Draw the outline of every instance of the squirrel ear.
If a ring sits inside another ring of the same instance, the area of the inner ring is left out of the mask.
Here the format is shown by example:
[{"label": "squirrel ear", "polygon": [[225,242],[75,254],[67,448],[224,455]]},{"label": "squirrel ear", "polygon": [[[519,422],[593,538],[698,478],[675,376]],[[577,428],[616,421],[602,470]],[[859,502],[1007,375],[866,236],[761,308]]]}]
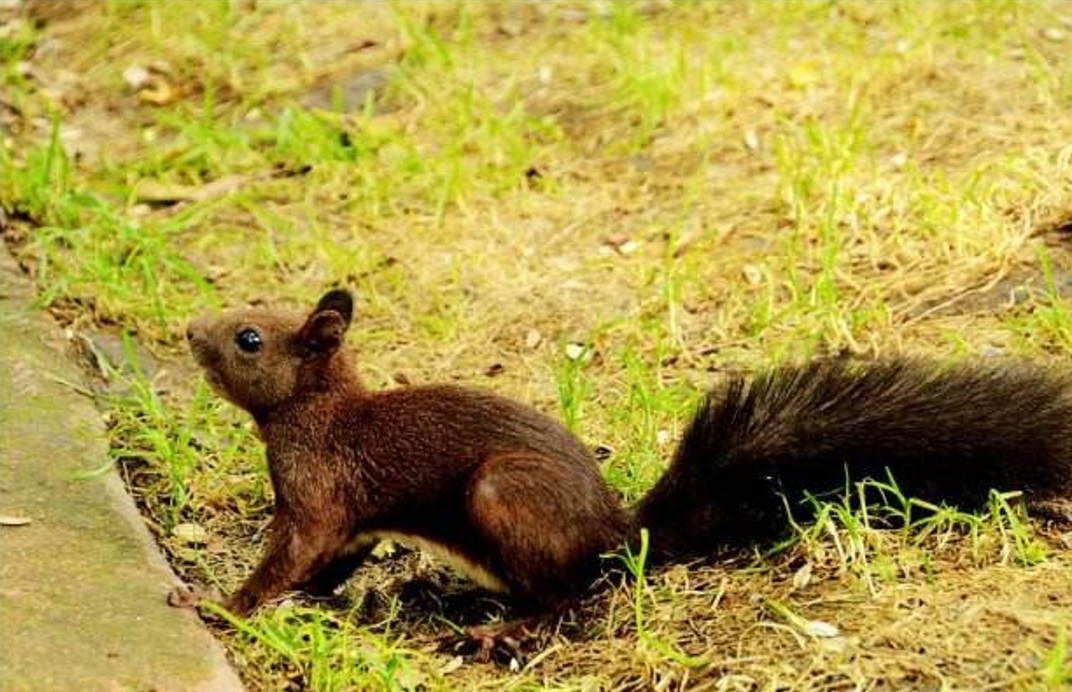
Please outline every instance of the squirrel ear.
[{"label": "squirrel ear", "polygon": [[313,315],[328,310],[336,312],[343,320],[345,326],[348,326],[352,318],[353,308],[353,298],[349,291],[342,289],[333,289],[322,296],[317,305],[313,311]]},{"label": "squirrel ear", "polygon": [[317,311],[310,315],[298,333],[298,341],[305,352],[310,357],[316,357],[329,354],[335,351],[342,343],[348,324],[341,314],[333,309],[326,309]]},{"label": "squirrel ear", "polygon": [[298,339],[308,355],[312,357],[329,354],[338,348],[341,344],[352,317],[353,301],[351,294],[343,289],[334,289],[323,295],[299,332]]}]

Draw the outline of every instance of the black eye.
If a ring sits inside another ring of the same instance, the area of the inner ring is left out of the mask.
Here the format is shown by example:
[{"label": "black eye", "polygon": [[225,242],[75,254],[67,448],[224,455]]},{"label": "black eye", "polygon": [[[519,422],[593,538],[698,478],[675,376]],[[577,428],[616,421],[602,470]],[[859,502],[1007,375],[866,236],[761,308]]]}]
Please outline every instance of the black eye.
[{"label": "black eye", "polygon": [[262,340],[259,334],[254,329],[245,329],[236,336],[235,341],[239,348],[244,351],[250,353],[258,352],[262,345]]}]

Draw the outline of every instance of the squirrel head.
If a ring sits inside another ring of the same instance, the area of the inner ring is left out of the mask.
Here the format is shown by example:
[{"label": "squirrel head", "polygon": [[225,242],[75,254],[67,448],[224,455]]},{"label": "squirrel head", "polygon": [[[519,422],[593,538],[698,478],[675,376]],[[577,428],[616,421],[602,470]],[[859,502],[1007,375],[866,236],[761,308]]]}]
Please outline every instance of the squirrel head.
[{"label": "squirrel head", "polygon": [[329,389],[349,381],[347,366],[341,348],[352,317],[353,301],[348,291],[338,289],[327,292],[308,315],[271,309],[242,309],[192,320],[187,327],[187,338],[194,358],[204,371],[206,380],[219,395],[257,417],[304,394]]}]

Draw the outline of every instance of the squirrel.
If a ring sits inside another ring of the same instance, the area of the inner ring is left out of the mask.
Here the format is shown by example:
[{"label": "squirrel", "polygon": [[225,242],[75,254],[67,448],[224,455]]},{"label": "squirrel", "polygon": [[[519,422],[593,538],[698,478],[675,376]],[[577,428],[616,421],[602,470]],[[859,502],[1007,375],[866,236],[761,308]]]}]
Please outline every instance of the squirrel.
[{"label": "squirrel", "polygon": [[[601,554],[635,543],[642,527],[649,532],[651,559],[664,561],[707,554],[726,543],[754,540],[786,528],[786,505],[811,492],[843,486],[846,468],[854,479],[884,477],[887,468],[906,495],[964,506],[985,503],[991,489],[1023,491],[1026,502],[1048,515],[1067,518],[1067,498],[1072,496],[1072,379],[1049,368],[1021,363],[943,365],[906,357],[864,364],[830,360],[782,367],[752,377],[734,376],[704,397],[662,477],[633,507],[625,508],[585,446],[559,422],[536,409],[480,389],[451,385],[408,386],[384,391],[366,390],[343,344],[354,310],[350,292],[335,288],[324,295],[308,315],[265,309],[244,309],[189,322],[188,345],[213,390],[251,415],[264,442],[276,501],[267,551],[253,573],[223,605],[240,616],[292,589],[328,596],[358,567],[381,537],[403,538],[447,555],[479,584],[539,613],[551,611],[583,591],[598,573]],[[173,605],[192,606],[200,596],[181,589],[168,596]]]}]

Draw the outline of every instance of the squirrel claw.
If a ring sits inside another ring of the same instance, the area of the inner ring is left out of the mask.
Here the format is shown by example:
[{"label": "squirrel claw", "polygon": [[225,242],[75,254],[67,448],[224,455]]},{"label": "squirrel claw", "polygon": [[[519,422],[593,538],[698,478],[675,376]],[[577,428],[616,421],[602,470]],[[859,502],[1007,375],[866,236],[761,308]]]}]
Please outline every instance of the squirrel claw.
[{"label": "squirrel claw", "polygon": [[183,585],[178,585],[169,592],[167,598],[168,605],[172,607],[194,609],[204,600],[209,600],[220,601],[220,594],[214,589],[208,589]]},{"label": "squirrel claw", "polygon": [[179,608],[195,608],[200,599],[191,588],[184,585],[180,585],[173,588],[167,595],[167,602],[169,606]]},{"label": "squirrel claw", "polygon": [[525,659],[521,643],[532,636],[526,627],[527,621],[512,622],[495,625],[474,626],[467,629],[455,648],[477,646],[472,655],[472,660],[477,663],[489,663],[496,659],[523,663]]}]

